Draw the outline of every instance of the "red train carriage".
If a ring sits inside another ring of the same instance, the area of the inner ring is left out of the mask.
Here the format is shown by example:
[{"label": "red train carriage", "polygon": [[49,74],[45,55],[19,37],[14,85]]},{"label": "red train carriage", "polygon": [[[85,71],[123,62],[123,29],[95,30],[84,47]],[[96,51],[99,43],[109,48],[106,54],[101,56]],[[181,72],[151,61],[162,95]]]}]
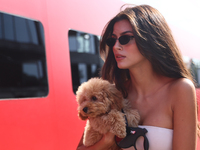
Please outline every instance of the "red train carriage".
[{"label": "red train carriage", "polygon": [[[65,0],[56,1],[52,0],[36,0],[32,1],[20,0],[0,0],[0,71],[0,145],[0,149],[5,150],[63,150],[65,149],[74,150],[76,147],[84,130],[85,122],[79,120],[77,116],[77,105],[74,92],[81,83],[94,76],[98,76],[99,69],[103,63],[99,56],[98,50],[99,44],[99,36],[104,26],[110,18],[116,14],[123,2],[119,0],[113,0],[107,1],[105,0],[97,1],[89,0],[85,1],[81,0],[75,0],[71,1]],[[198,80],[199,74],[199,68],[195,66],[195,74]],[[198,96],[200,101],[200,91],[197,89]]]}]

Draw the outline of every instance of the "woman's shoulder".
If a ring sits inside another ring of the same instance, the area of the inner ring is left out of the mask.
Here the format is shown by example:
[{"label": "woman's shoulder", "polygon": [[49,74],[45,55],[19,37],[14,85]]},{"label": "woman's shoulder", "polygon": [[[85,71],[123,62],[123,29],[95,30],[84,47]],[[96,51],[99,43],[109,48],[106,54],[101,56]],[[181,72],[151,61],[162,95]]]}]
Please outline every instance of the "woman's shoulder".
[{"label": "woman's shoulder", "polygon": [[170,87],[171,91],[172,91],[178,94],[178,93],[187,92],[187,91],[190,92],[195,90],[195,87],[192,81],[186,78],[180,78],[175,80],[174,80],[171,82]]},{"label": "woman's shoulder", "polygon": [[195,100],[195,87],[192,81],[186,78],[175,79],[170,85],[170,89],[169,87],[170,92],[169,93],[172,100],[172,104],[177,105],[181,106],[180,105],[180,103],[184,105],[184,104],[187,105],[193,103]]}]

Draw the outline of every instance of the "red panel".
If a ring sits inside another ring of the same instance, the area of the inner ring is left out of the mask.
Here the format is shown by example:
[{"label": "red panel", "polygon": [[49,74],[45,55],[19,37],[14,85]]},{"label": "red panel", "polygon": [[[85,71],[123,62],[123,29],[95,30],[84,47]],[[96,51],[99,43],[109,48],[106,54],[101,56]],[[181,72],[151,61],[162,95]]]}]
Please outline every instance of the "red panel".
[{"label": "red panel", "polygon": [[[116,0],[115,1],[115,8],[111,2],[104,0],[100,1],[86,0],[88,1],[76,0],[72,1],[62,0],[58,1],[52,0],[36,0],[32,1],[20,0],[0,0],[0,11],[9,13],[33,19],[38,20],[44,25],[47,60],[49,87],[49,95],[44,98],[5,100],[0,101],[0,118],[1,122],[0,129],[0,148],[4,150],[67,150],[65,149],[75,150],[78,143],[84,130],[85,122],[78,119],[77,112],[77,104],[75,100],[75,96],[72,90],[71,72],[69,56],[68,35],[68,31],[71,27],[73,29],[100,35],[103,28],[106,23],[119,9],[122,3]],[[112,11],[110,11],[111,5],[112,7]]]}]

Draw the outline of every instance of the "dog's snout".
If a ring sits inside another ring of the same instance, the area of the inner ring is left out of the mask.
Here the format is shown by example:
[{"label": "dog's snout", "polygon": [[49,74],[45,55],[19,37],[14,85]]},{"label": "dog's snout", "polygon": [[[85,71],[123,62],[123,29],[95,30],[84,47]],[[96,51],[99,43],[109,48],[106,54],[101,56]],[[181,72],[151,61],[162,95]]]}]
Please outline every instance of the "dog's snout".
[{"label": "dog's snout", "polygon": [[84,107],[83,110],[86,114],[88,110],[88,107]]}]

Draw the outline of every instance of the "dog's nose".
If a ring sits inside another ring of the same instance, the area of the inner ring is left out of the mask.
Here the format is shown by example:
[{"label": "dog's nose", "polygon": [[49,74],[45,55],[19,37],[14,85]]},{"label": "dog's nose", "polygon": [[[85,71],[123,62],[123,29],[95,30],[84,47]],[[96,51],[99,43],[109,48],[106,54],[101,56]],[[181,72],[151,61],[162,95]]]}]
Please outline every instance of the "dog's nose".
[{"label": "dog's nose", "polygon": [[83,110],[86,114],[88,110],[88,107],[84,107]]}]

